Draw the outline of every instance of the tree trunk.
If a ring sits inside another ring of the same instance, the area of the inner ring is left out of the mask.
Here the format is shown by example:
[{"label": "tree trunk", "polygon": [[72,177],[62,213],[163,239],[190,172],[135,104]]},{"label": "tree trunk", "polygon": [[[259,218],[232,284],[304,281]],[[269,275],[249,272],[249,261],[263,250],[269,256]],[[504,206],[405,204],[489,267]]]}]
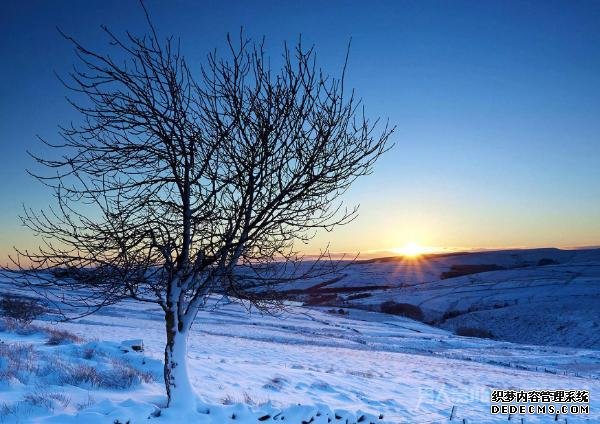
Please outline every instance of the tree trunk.
[{"label": "tree trunk", "polygon": [[165,386],[168,398],[168,407],[188,410],[191,411],[196,409],[196,397],[190,382],[187,366],[187,332],[189,328],[176,320],[176,314],[170,311],[165,314],[167,339],[165,350],[164,373]]}]

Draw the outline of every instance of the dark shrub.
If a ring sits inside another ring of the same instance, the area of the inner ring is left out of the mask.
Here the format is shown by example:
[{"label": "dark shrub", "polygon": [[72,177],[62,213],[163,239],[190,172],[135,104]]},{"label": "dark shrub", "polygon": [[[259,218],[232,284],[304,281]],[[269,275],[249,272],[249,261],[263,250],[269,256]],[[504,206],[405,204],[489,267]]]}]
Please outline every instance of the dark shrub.
[{"label": "dark shrub", "polygon": [[340,309],[328,309],[327,312],[331,314],[348,315],[349,315],[349,312],[346,310],[342,308],[338,308]]},{"label": "dark shrub", "polygon": [[465,312],[457,310],[448,310],[443,314],[442,319],[445,320],[449,319],[454,318],[463,314],[467,312]]},{"label": "dark shrub", "polygon": [[37,318],[45,312],[45,308],[37,300],[28,298],[11,295],[4,295],[0,301],[0,310],[5,317],[14,319],[24,324],[28,324],[32,321]]},{"label": "dark shrub", "polygon": [[456,334],[460,336],[471,337],[483,338],[492,339],[494,338],[493,334],[489,331],[485,329],[469,327],[458,327],[456,330]]},{"label": "dark shrub", "polygon": [[347,300],[354,300],[370,297],[373,295],[370,293],[357,293],[359,294],[354,294],[347,297]]},{"label": "dark shrub", "polygon": [[420,307],[410,304],[404,303],[400,303],[393,301],[385,301],[380,306],[380,311],[384,313],[403,316],[417,320],[422,321],[424,317],[423,313]]},{"label": "dark shrub", "polygon": [[329,304],[330,305],[335,304],[338,298],[337,294],[310,294],[304,303],[304,305],[312,306],[319,305],[325,305]]},{"label": "dark shrub", "polygon": [[440,276],[441,279],[454,278],[462,276],[491,271],[502,270],[506,268],[499,266],[495,264],[477,264],[475,265],[452,265],[449,271],[442,272]]},{"label": "dark shrub", "polygon": [[65,267],[63,268],[55,268],[50,271],[54,277],[54,278],[63,280],[70,279],[76,279],[79,275],[78,269],[74,267]]},{"label": "dark shrub", "polygon": [[71,280],[79,283],[91,285],[93,286],[101,283],[108,275],[114,275],[114,272],[119,271],[114,267],[108,267],[87,268],[68,267],[60,268],[55,268],[50,271],[55,279],[60,280]]},{"label": "dark shrub", "polygon": [[93,387],[112,389],[125,389],[144,382],[149,383],[155,380],[150,373],[138,370],[129,364],[118,360],[112,360],[112,368],[104,370],[100,370],[88,365],[82,364],[71,367],[65,370],[61,378],[61,384],[68,384],[80,387],[83,383]]},{"label": "dark shrub", "polygon": [[51,345],[58,345],[66,343],[75,343],[83,341],[79,336],[65,330],[61,330],[50,328],[45,329],[49,337],[46,344]]}]

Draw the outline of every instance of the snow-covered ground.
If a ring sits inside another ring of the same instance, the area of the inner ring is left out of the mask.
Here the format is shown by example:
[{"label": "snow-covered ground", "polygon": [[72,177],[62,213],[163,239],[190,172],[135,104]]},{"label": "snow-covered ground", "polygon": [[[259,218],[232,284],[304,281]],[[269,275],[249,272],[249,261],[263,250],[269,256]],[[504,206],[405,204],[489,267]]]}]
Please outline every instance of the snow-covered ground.
[{"label": "snow-covered ground", "polygon": [[[600,349],[600,249],[576,250],[542,249],[528,249],[441,255],[418,259],[388,258],[359,262],[344,269],[341,278],[324,285],[316,281],[298,283],[296,289],[301,287],[306,291],[295,296],[300,300],[318,304],[322,298],[325,303],[377,310],[383,302],[391,300],[418,306],[422,309],[425,321],[452,331],[459,327],[482,328],[492,333],[495,338],[520,343]],[[443,279],[442,275],[456,267],[483,266],[499,268],[497,270]]]},{"label": "snow-covered ground", "polygon": [[[600,295],[600,250],[563,251],[554,248],[435,256],[418,260],[385,259],[360,262],[346,267],[341,278],[297,283],[289,297],[309,302],[334,293],[333,306],[306,306],[291,302],[285,311],[271,315],[249,312],[241,304],[212,301],[210,309],[200,312],[189,337],[188,362],[193,384],[200,398],[198,413],[189,420],[206,423],[309,422],[445,423],[449,422],[490,423],[507,421],[508,415],[491,416],[489,395],[492,388],[523,390],[546,389],[582,389],[591,391],[589,416],[511,416],[511,420],[524,423],[577,422],[600,422]],[[162,310],[151,305],[126,301],[70,323],[54,323],[48,315],[27,330],[0,325],[0,422],[108,423],[181,422],[183,418],[167,410],[155,415],[167,403],[161,378],[165,336]],[[430,325],[403,317],[371,312],[388,300],[419,306]],[[496,340],[460,337],[453,333],[460,326],[490,331]],[[443,273],[465,270],[464,266],[494,266],[497,270],[441,279]],[[133,352],[123,340],[143,339],[144,353]],[[0,281],[0,293],[16,291],[9,283]],[[72,340],[51,330],[69,331],[78,337]],[[67,338],[63,343],[47,343],[52,338]]]},{"label": "snow-covered ground", "polygon": [[[212,311],[201,311],[191,333],[188,352],[192,381],[204,405],[195,420],[208,423],[262,422],[258,418],[270,415],[264,422],[276,422],[284,415],[288,423],[315,422],[347,422],[369,422],[412,423],[448,422],[454,405],[453,422],[485,423],[504,422],[508,416],[490,416],[490,388],[523,389],[585,389],[591,392],[590,416],[568,416],[568,423],[600,422],[600,351],[525,345],[463,337],[405,318],[351,309],[349,315],[291,305],[286,311],[274,316],[247,313],[241,305],[229,304]],[[160,309],[132,302],[123,302],[86,318],[68,323],[35,322],[35,324],[65,329],[88,341],[83,344],[48,345],[44,334],[19,335],[9,331],[0,332],[1,346],[32,345],[37,371],[23,382],[15,378],[3,381],[0,386],[0,422],[147,422],[149,417],[157,422],[181,422],[181,417],[150,415],[166,401],[160,377],[164,340],[164,324]],[[58,378],[59,371],[38,372],[49,364],[58,370],[56,363],[85,365],[107,372],[109,377],[71,385],[78,379]],[[130,378],[131,388],[119,388],[110,371],[132,368],[139,371]],[[123,340],[142,338],[146,351],[122,353],[119,347]],[[524,416],[524,423],[554,423],[554,416]],[[49,402],[39,401],[39,394],[52,394]]]}]

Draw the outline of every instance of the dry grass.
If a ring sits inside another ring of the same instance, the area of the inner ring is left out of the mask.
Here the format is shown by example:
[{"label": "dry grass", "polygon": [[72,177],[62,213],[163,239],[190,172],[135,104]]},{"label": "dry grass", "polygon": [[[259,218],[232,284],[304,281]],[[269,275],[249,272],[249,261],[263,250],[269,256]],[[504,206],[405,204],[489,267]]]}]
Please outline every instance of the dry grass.
[{"label": "dry grass", "polygon": [[8,381],[15,378],[25,385],[28,381],[31,374],[37,372],[37,367],[36,354],[33,345],[21,343],[0,343],[0,381]]},{"label": "dry grass", "polygon": [[79,411],[90,407],[96,404],[96,400],[88,391],[87,399],[84,401],[80,403],[75,404],[75,408]]},{"label": "dry grass", "polygon": [[0,321],[0,331],[8,332],[12,332],[21,335],[31,335],[37,333],[44,333],[44,328],[33,324],[29,324],[21,322],[13,318],[7,317],[3,317]]},{"label": "dry grass", "polygon": [[[18,343],[0,343],[0,381],[8,381],[14,378],[24,384],[33,379],[42,386],[52,384],[63,385],[84,386],[111,389],[125,389],[141,383],[149,383],[154,381],[153,375],[149,372],[137,369],[126,361],[116,358],[111,359],[105,365],[74,363],[72,358],[64,357],[59,354],[51,353],[37,352],[32,344]],[[45,332],[49,337],[46,344],[54,346],[66,343],[78,343],[83,340],[76,335],[65,330],[27,325],[11,320],[3,320],[4,329],[9,329],[14,332],[24,328],[30,329],[35,332]],[[48,407],[48,403],[53,400],[63,402],[52,393],[32,393],[28,399],[30,405]],[[105,356],[90,347],[80,350],[82,359],[91,360],[98,356]]]},{"label": "dry grass", "polygon": [[225,397],[221,398],[221,404],[226,405],[241,404],[245,404],[254,406],[258,406],[260,407],[271,403],[271,399],[259,399],[252,397],[248,392],[243,392],[242,398],[233,396],[231,394],[227,394]]},{"label": "dry grass", "polygon": [[83,339],[76,335],[68,331],[51,328],[45,328],[45,331],[49,338],[46,344],[49,345],[58,345],[68,343],[79,343],[83,342]]},{"label": "dry grass", "polygon": [[97,354],[96,350],[93,348],[87,348],[83,350],[82,354],[82,358],[85,359],[90,360],[94,358]]},{"label": "dry grass", "polygon": [[79,343],[84,342],[82,338],[71,332],[55,328],[27,323],[8,317],[0,318],[0,331],[16,333],[17,334],[26,336],[41,333],[48,336],[47,345],[57,345],[67,343]]},{"label": "dry grass", "polygon": [[107,369],[100,369],[86,364],[72,365],[63,363],[60,374],[59,383],[82,387],[89,387],[111,389],[125,389],[144,382],[149,383],[154,381],[153,376],[147,372],[138,370],[129,364],[120,360],[115,359],[111,361],[111,368]]}]

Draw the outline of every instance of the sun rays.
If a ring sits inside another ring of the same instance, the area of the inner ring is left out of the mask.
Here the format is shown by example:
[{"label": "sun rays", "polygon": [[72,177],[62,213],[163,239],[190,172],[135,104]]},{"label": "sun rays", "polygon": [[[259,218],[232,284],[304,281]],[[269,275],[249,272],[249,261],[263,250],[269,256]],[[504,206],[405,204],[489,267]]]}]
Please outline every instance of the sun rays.
[{"label": "sun rays", "polygon": [[413,242],[409,242],[404,245],[405,246],[393,248],[391,252],[410,258],[417,258],[424,254],[433,252],[435,250],[428,247],[422,246],[417,243]]}]

